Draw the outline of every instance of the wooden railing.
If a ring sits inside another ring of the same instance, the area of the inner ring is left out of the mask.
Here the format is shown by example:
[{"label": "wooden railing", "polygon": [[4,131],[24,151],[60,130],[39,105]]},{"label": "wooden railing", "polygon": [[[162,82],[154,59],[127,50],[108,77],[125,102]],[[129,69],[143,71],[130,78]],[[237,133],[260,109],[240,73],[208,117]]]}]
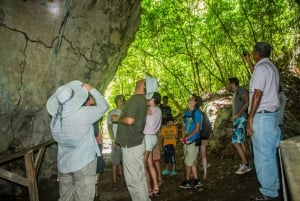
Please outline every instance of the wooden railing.
[{"label": "wooden railing", "polygon": [[286,201],[300,201],[300,173],[299,175],[300,169],[300,136],[297,136],[281,141],[280,145],[279,154],[281,171],[282,181],[283,200]]},{"label": "wooden railing", "polygon": [[[12,182],[15,183],[19,184],[28,188],[29,195],[30,201],[39,201],[39,197],[37,183],[37,176],[46,148],[47,147],[54,144],[55,142],[54,140],[50,140],[46,142],[35,146],[31,148],[18,152],[5,156],[0,157],[0,165],[14,161],[22,157],[24,157],[25,163],[25,169],[26,177],[24,177],[10,171],[0,168],[0,177]],[[37,152],[34,158],[34,153],[37,151]]]}]

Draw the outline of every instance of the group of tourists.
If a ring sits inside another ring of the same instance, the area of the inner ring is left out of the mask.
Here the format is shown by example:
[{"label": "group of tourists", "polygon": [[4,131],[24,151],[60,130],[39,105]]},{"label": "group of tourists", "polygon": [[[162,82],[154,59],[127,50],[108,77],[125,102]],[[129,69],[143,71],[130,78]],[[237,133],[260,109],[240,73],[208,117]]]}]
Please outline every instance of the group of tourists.
[{"label": "group of tourists", "polygon": [[[127,188],[133,201],[150,201],[152,196],[160,196],[160,186],[162,182],[162,176],[168,175],[173,176],[177,175],[176,168],[176,155],[175,150],[178,131],[171,113],[171,109],[168,105],[168,97],[164,96],[161,104],[161,95],[157,92],[158,86],[156,78],[145,76],[147,77],[136,82],[134,93],[127,101],[124,95],[117,95],[114,100],[116,108],[108,112],[107,122],[109,134],[112,141],[112,186],[115,191],[119,188],[121,178],[125,178]],[[95,186],[100,176],[96,177],[97,167],[97,159],[101,154],[99,147],[100,141],[98,131],[94,126],[108,110],[108,103],[100,92],[87,83],[75,80],[59,87],[47,102],[47,110],[52,117],[50,127],[53,137],[58,144],[58,153],[57,157],[59,180],[59,201],[84,200],[84,201],[93,200],[96,194]],[[272,49],[269,44],[262,42],[254,45],[253,58],[257,65],[252,64],[248,54],[244,58],[250,67],[252,74],[249,91],[239,87],[239,80],[235,78],[229,78],[230,89],[234,92],[233,101],[233,129],[232,142],[238,153],[242,162],[236,174],[243,174],[252,170],[247,159],[245,144],[246,134],[252,137],[254,156],[254,163],[258,180],[261,185],[260,194],[252,200],[270,200],[278,197],[279,183],[277,164],[276,150],[279,145],[280,133],[278,120],[279,98],[279,72],[269,58]],[[201,136],[204,128],[205,114],[199,109],[202,104],[202,98],[194,94],[187,101],[187,108],[184,112],[182,131],[180,138],[183,145],[185,172],[185,179],[178,187],[183,188],[197,188],[203,185],[198,175],[197,157],[199,152],[202,160],[203,172],[202,181],[208,180],[207,171],[208,166],[206,155],[207,137]],[[160,171],[160,151],[161,147],[164,152],[165,169]],[[98,137],[98,142],[94,136]]]}]

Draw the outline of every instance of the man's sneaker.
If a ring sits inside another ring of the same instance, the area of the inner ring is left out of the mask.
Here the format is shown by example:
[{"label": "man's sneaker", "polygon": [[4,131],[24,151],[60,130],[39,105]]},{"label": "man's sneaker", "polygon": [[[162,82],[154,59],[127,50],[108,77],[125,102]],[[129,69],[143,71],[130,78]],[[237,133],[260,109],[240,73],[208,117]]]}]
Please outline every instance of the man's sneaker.
[{"label": "man's sneaker", "polygon": [[201,180],[194,180],[194,188],[197,189],[201,187],[202,186],[204,185],[199,181]]},{"label": "man's sneaker", "polygon": [[174,169],[172,172],[171,170],[170,176],[174,176],[178,174],[177,173]]},{"label": "man's sneaker", "polygon": [[238,170],[237,169],[236,174],[244,174],[251,171],[252,169],[252,168],[246,165],[242,164],[240,164],[240,166]]},{"label": "man's sneaker", "polygon": [[185,189],[191,188],[191,183],[188,181],[183,181],[181,185],[178,187]]},{"label": "man's sneaker", "polygon": [[163,172],[161,173],[163,176],[171,174],[169,173],[171,172],[167,170],[163,170],[165,171],[161,171]]}]

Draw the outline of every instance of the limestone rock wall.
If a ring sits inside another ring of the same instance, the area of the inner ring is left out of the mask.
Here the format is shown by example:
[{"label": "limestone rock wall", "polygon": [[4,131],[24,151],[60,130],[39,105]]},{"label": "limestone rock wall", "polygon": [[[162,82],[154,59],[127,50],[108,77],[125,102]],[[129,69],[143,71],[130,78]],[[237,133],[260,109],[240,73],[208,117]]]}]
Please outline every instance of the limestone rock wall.
[{"label": "limestone rock wall", "polygon": [[[139,25],[141,12],[140,1],[136,0],[87,0],[83,1],[73,0],[0,0],[0,154],[8,150],[16,151],[36,145],[51,139],[49,124],[50,118],[45,108],[46,101],[59,85],[75,79],[89,82],[103,92],[113,77],[120,62],[125,55],[128,48],[134,37]],[[56,166],[53,160],[47,160],[47,157],[56,159],[55,149],[50,155],[47,151],[45,162]]]},{"label": "limestone rock wall", "polygon": [[32,146],[51,138],[48,126],[49,118],[45,108],[46,99],[53,93],[57,86],[74,79],[90,82],[103,91],[114,75],[118,65],[126,53],[127,48],[133,40],[139,24],[141,11],[140,1],[132,0],[88,0],[84,1],[70,0],[0,0],[0,115],[0,152],[5,151],[9,146],[18,149]]}]

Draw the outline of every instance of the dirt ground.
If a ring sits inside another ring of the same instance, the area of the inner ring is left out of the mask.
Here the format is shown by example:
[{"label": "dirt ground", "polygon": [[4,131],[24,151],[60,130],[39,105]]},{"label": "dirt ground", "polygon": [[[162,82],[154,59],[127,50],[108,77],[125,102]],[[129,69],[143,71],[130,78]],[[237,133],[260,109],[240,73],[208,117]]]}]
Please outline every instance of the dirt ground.
[{"label": "dirt ground", "polygon": [[[209,176],[208,180],[199,191],[195,191],[180,189],[179,186],[184,178],[184,169],[182,147],[178,146],[176,149],[177,153],[177,169],[178,175],[174,176],[163,176],[163,183],[161,186],[161,196],[152,198],[155,201],[180,201],[185,200],[194,201],[198,200],[209,201],[240,201],[251,200],[250,197],[258,193],[258,184],[256,178],[255,172],[254,170],[244,175],[236,175],[235,172],[238,168],[240,162],[236,159],[221,159],[221,157],[214,154],[209,154],[208,159],[210,166],[208,170]],[[131,200],[125,185],[117,192],[112,192],[111,176],[112,174],[111,169],[110,154],[105,154],[106,167],[105,171],[101,177],[101,181],[100,185],[101,191],[99,197],[95,198],[95,201],[129,201]],[[53,175],[49,180],[42,181],[38,184],[40,197],[40,201],[53,201],[58,199],[58,184],[56,180],[57,176]],[[17,201],[28,201],[28,193],[24,193],[20,196],[1,196],[0,201],[16,200]],[[202,175],[201,168],[199,168],[200,177]],[[161,168],[163,169],[164,165],[162,164]]]}]

